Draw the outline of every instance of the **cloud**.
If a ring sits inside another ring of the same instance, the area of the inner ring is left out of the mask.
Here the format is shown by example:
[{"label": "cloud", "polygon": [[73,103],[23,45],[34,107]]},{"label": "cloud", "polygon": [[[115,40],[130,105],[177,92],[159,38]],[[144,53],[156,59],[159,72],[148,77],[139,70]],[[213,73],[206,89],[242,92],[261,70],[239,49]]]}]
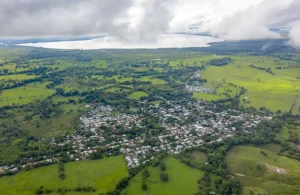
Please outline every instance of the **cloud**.
[{"label": "cloud", "polygon": [[113,38],[117,41],[127,43],[156,44],[161,34],[179,32],[206,32],[222,39],[233,40],[274,38],[280,37],[278,33],[268,30],[274,27],[282,27],[292,31],[290,34],[291,39],[290,43],[297,46],[299,41],[298,31],[300,18],[300,0],[198,0],[86,0],[53,0],[49,1],[33,0],[0,0],[0,38],[25,37],[61,36],[106,35]]},{"label": "cloud", "polygon": [[299,0],[264,0],[257,4],[249,7],[245,9],[240,10],[230,15],[223,17],[219,23],[214,21],[205,23],[202,26],[203,30],[209,31],[212,35],[224,38],[230,40],[252,39],[275,38],[280,38],[279,34],[276,33],[269,30],[272,27],[288,27],[292,25],[293,21],[300,18],[300,13],[299,11],[300,7]]},{"label": "cloud", "polygon": [[146,48],[150,49],[163,48],[168,48],[199,47],[204,47],[208,46],[208,43],[220,41],[224,41],[219,39],[210,37],[204,37],[192,35],[165,34],[156,37],[155,42],[125,42],[116,37],[107,37],[89,40],[79,41],[63,41],[59,42],[37,43],[32,43],[22,44],[20,45],[57,49],[127,49]]},{"label": "cloud", "polygon": [[295,23],[290,32],[290,36],[291,38],[289,44],[295,47],[300,48],[300,21],[296,22],[298,23]]},{"label": "cloud", "polygon": [[126,17],[128,9],[132,6],[134,0],[105,0],[101,1],[95,0],[53,0],[49,1],[31,0],[0,0],[0,36],[5,37],[11,37],[54,36],[71,36],[103,33],[116,34],[121,33],[123,28],[127,28],[128,24],[124,22],[122,23],[118,22],[118,19]]}]

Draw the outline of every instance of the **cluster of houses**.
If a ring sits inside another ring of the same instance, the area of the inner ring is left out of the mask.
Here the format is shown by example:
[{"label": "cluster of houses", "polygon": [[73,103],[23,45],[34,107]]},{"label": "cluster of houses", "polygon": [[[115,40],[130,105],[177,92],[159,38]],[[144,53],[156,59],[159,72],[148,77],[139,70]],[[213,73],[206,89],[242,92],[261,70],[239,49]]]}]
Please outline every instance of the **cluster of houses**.
[{"label": "cluster of houses", "polygon": [[140,116],[136,114],[124,114],[122,113],[118,114],[114,114],[113,112],[113,108],[110,106],[100,106],[89,110],[87,114],[80,117],[81,122],[83,123],[82,127],[85,128],[85,127],[89,127],[90,131],[91,131],[97,135],[96,129],[102,126],[106,126],[110,124],[114,131],[117,126],[121,126],[128,129],[131,129],[133,123],[137,125],[138,127],[142,127],[139,124]]},{"label": "cluster of houses", "polygon": [[[53,138],[51,142],[53,147],[58,148],[68,148],[67,154],[69,159],[76,160],[88,159],[94,153],[103,148],[107,151],[117,151],[123,154],[127,164],[128,168],[133,168],[151,161],[157,152],[166,151],[171,154],[178,154],[187,148],[191,148],[215,142],[219,142],[227,138],[235,135],[235,124],[240,124],[243,130],[250,133],[262,120],[271,120],[273,116],[255,115],[235,110],[229,110],[215,111],[217,110],[214,104],[200,101],[195,102],[191,99],[183,99],[179,101],[170,101],[158,96],[162,103],[156,106],[147,101],[139,102],[139,106],[134,110],[129,113],[120,113],[117,108],[106,105],[100,105],[91,108],[79,118],[82,123],[80,127],[84,133],[78,134],[65,135],[57,139]],[[160,129],[155,134],[151,134],[152,130],[145,126],[143,122],[149,115],[158,119]],[[55,162],[60,156],[60,152],[51,157],[45,157],[44,161],[34,163]],[[142,129],[142,132],[132,137],[125,133],[125,131],[132,129],[133,133],[136,128]],[[4,167],[0,167],[0,173],[9,170],[16,171],[16,166],[8,166]],[[208,134],[211,139],[206,139]],[[113,155],[111,152],[107,155]],[[24,168],[28,165],[23,165]]]},{"label": "cluster of houses", "polygon": [[213,88],[207,88],[199,86],[195,86],[187,85],[186,83],[185,88],[185,90],[189,92],[196,92],[200,93],[213,94],[215,93],[215,89]]},{"label": "cluster of houses", "polygon": [[[196,92],[200,93],[213,94],[215,93],[215,89],[213,88],[206,88],[199,85],[200,84],[194,85],[190,85],[186,84],[185,86],[185,90],[189,92]],[[201,78],[201,73],[203,72],[199,71],[197,72],[191,77],[189,78],[192,79],[197,78]]]},{"label": "cluster of houses", "polygon": [[[126,134],[118,135],[112,135],[113,142],[104,146],[110,148],[120,148],[120,151],[124,154],[128,167],[135,167],[145,163],[152,159],[154,154],[161,151],[166,151],[172,154],[178,154],[186,149],[203,145],[206,141],[201,138],[208,134],[214,138],[211,142],[219,142],[235,134],[235,128],[231,125],[242,121],[242,126],[245,131],[250,130],[263,120],[271,120],[272,116],[260,116],[233,110],[218,112],[213,111],[214,106],[203,102],[199,102],[193,103],[186,100],[176,102],[172,101],[168,101],[161,98],[168,106],[164,107],[159,105],[155,106],[145,101],[140,103],[140,107],[137,109],[135,114],[114,114],[114,108],[107,106],[102,106],[92,109],[86,116],[82,116],[81,119],[84,125],[82,127],[87,131],[92,131],[100,125],[108,125],[114,130],[116,125],[123,125],[124,128],[131,128],[132,123],[139,127],[144,128],[140,122],[144,118],[140,111],[147,112],[153,116],[158,117],[164,130],[158,135],[148,137],[144,134],[134,138],[128,138]],[[146,141],[150,139],[155,140],[155,144],[151,145]],[[106,124],[107,121],[112,121],[118,119],[115,124]],[[191,122],[186,122],[191,117],[195,119]],[[102,139],[101,131],[97,131],[101,133],[97,136]],[[167,119],[173,118],[172,123]],[[198,116],[194,113],[201,113]]]}]

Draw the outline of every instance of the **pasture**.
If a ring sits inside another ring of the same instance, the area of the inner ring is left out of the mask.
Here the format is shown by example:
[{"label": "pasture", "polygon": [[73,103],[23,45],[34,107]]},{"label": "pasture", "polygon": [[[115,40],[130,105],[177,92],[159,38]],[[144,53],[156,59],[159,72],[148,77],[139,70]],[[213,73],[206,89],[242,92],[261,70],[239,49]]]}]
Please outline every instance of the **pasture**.
[{"label": "pasture", "polygon": [[136,80],[147,82],[149,81],[154,85],[162,85],[166,84],[166,81],[165,81],[161,79],[153,78],[147,76],[143,77]]},{"label": "pasture", "polygon": [[165,159],[166,168],[166,172],[169,176],[169,181],[164,183],[160,179],[160,175],[161,171],[159,167],[155,167],[149,166],[148,170],[149,170],[150,175],[147,179],[148,190],[143,192],[142,187],[142,171],[137,174],[129,183],[128,187],[121,193],[124,195],[133,195],[137,194],[141,195],[145,194],[146,195],[159,195],[157,194],[171,195],[194,194],[198,192],[198,186],[197,181],[204,176],[204,172],[196,169],[191,168],[181,163],[177,160],[171,157]]},{"label": "pasture", "polygon": [[19,74],[13,74],[15,75],[0,76],[0,83],[6,81],[11,80],[16,81],[25,80],[35,78],[37,77],[33,75]]},{"label": "pasture", "polygon": [[133,99],[137,99],[137,100],[143,97],[149,96],[148,95],[148,94],[142,91],[137,91],[133,93],[128,96]]},{"label": "pasture", "polygon": [[0,106],[3,106],[16,104],[21,105],[26,104],[30,102],[32,102],[36,100],[42,100],[55,93],[55,90],[46,88],[47,83],[34,83],[26,86],[5,90],[1,92],[0,93]]},{"label": "pasture", "polygon": [[81,112],[86,109],[83,105],[79,104],[73,105],[75,104],[64,104],[59,107],[65,112],[62,115],[50,118],[51,119],[40,119],[39,117],[35,117],[32,119],[28,121],[24,121],[21,125],[24,130],[25,130],[31,135],[38,137],[47,137],[58,136],[67,132],[74,132],[75,130],[76,125],[75,120],[79,117]]},{"label": "pasture", "polygon": [[233,174],[237,176],[240,180],[243,186],[243,195],[247,195],[252,193],[256,195],[260,193],[265,192],[273,194],[279,194],[283,191],[285,195],[291,195],[300,193],[300,189],[296,186],[300,186],[300,162],[283,156],[278,155],[274,152],[278,150],[277,146],[273,145],[267,145],[262,147],[242,146],[238,146],[233,148],[226,157],[226,161],[229,167]]},{"label": "pasture", "polygon": [[241,89],[240,88],[229,83],[225,83],[225,82],[220,83],[214,82],[216,83],[207,83],[203,85],[203,87],[216,89],[215,93],[214,94],[202,93],[194,92],[193,95],[194,98],[208,101],[214,101],[226,99],[235,97],[236,96],[240,93]]},{"label": "pasture", "polygon": [[[94,193],[83,193],[86,194],[95,194],[104,193],[113,190],[118,182],[123,178],[128,176],[127,168],[123,156],[114,156],[116,157],[111,157],[93,161],[90,160],[66,163],[65,168],[66,180],[61,180],[59,176],[59,171],[58,164],[56,164],[45,167],[38,168],[27,171],[23,171],[13,176],[3,177],[0,178],[0,194],[13,195],[34,195],[36,190],[43,186],[44,189],[51,189],[55,190],[64,187],[73,189],[77,187],[93,187],[98,190]],[[66,194],[84,194],[82,193],[76,193],[72,192]],[[59,194],[55,192],[54,195]]]},{"label": "pasture", "polygon": [[202,152],[198,151],[193,151],[191,154],[192,159],[196,162],[199,163],[206,163],[208,159],[206,154]]},{"label": "pasture", "polygon": [[[215,66],[207,66],[206,70],[203,72],[202,77],[208,80],[208,82],[221,83],[225,81],[243,87],[247,90],[245,94],[240,97],[241,106],[247,107],[252,106],[258,109],[261,107],[265,107],[273,111],[281,110],[283,112],[288,112],[291,108],[294,102],[296,102],[296,106],[299,105],[300,84],[299,73],[293,69],[276,69],[276,67],[286,67],[290,65],[296,65],[295,62],[276,59],[269,57],[233,56],[234,62],[228,65],[219,67]],[[250,67],[252,65],[256,67],[270,68],[274,75],[269,72]],[[214,97],[210,95],[203,96],[210,100],[215,100],[221,97]],[[294,113],[299,113],[299,108],[294,109]],[[201,97],[198,93],[195,97]]]}]

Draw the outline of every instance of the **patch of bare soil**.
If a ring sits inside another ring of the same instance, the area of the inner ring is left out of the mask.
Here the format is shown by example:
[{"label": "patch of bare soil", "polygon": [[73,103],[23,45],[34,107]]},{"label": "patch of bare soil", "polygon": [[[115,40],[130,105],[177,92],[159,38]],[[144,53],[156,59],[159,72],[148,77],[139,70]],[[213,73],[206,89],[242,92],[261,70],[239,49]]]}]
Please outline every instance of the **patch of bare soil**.
[{"label": "patch of bare soil", "polygon": [[269,165],[270,164],[265,164],[266,168],[267,166],[267,171],[270,173],[275,173],[284,175],[288,174],[288,170],[273,166]]}]

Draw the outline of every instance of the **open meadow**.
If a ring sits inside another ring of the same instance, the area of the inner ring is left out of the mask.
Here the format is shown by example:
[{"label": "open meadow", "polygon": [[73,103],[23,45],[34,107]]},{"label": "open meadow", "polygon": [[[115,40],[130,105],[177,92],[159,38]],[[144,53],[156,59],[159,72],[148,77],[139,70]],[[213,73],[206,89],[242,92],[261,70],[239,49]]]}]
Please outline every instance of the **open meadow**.
[{"label": "open meadow", "polygon": [[[297,66],[296,62],[281,60],[270,57],[265,57],[237,56],[233,56],[234,61],[227,65],[223,66],[207,66],[201,77],[207,79],[209,84],[212,82],[221,84],[225,81],[243,87],[247,90],[245,94],[240,97],[241,106],[247,107],[252,106],[258,109],[262,107],[265,107],[275,112],[275,111],[279,110],[283,112],[287,112],[291,110],[291,108],[299,105],[299,101],[300,79],[299,81],[300,71],[294,68],[289,68],[289,66]],[[218,91],[221,87],[227,89],[227,86],[217,87],[217,93],[213,95],[202,95],[196,94],[195,97],[201,97],[208,100],[216,100],[220,98]],[[293,113],[299,113],[299,108],[293,109]],[[258,69],[263,68],[265,69]]]},{"label": "open meadow", "polygon": [[158,194],[171,195],[194,194],[198,191],[198,186],[197,181],[203,177],[204,172],[196,169],[191,168],[181,163],[174,158],[170,157],[164,160],[166,167],[166,172],[169,176],[169,182],[161,182],[160,175],[161,171],[159,166],[155,167],[149,166],[149,171],[150,175],[147,179],[147,184],[148,188],[147,192],[142,190],[142,171],[135,176],[129,183],[128,187],[121,193],[124,195],[133,195],[137,194],[141,195],[145,194],[152,195],[160,195]]},{"label": "open meadow", "polygon": [[148,95],[148,94],[142,91],[139,91],[135,92],[129,95],[129,97],[133,99],[137,99],[137,100],[143,97],[149,96]]},{"label": "open meadow", "polygon": [[55,93],[55,90],[46,88],[47,83],[34,83],[25,86],[12,89],[5,90],[0,92],[0,106],[13,105],[13,104],[17,105],[21,105],[26,104],[32,102],[36,100],[42,100]]},{"label": "open meadow", "polygon": [[49,189],[54,190],[54,194],[61,194],[56,192],[58,188],[69,188],[74,189],[78,187],[92,187],[97,189],[97,191],[93,193],[92,192],[86,193],[85,192],[79,193],[71,192],[66,195],[79,194],[95,194],[104,193],[113,190],[119,181],[128,175],[127,168],[123,156],[114,156],[116,157],[111,157],[93,161],[89,160],[76,162],[72,162],[64,164],[66,179],[62,181],[59,176],[59,169],[58,164],[56,164],[27,171],[23,171],[13,176],[0,177],[0,194],[13,195],[35,195],[36,190],[43,186],[43,189]]},{"label": "open meadow", "polygon": [[278,148],[275,144],[258,147],[259,146],[238,146],[233,148],[226,157],[226,161],[232,173],[239,178],[243,186],[243,195],[248,195],[253,194],[257,195],[261,193],[272,194],[279,194],[292,195],[300,193],[300,162],[296,160],[288,158],[283,156],[277,155]]}]

